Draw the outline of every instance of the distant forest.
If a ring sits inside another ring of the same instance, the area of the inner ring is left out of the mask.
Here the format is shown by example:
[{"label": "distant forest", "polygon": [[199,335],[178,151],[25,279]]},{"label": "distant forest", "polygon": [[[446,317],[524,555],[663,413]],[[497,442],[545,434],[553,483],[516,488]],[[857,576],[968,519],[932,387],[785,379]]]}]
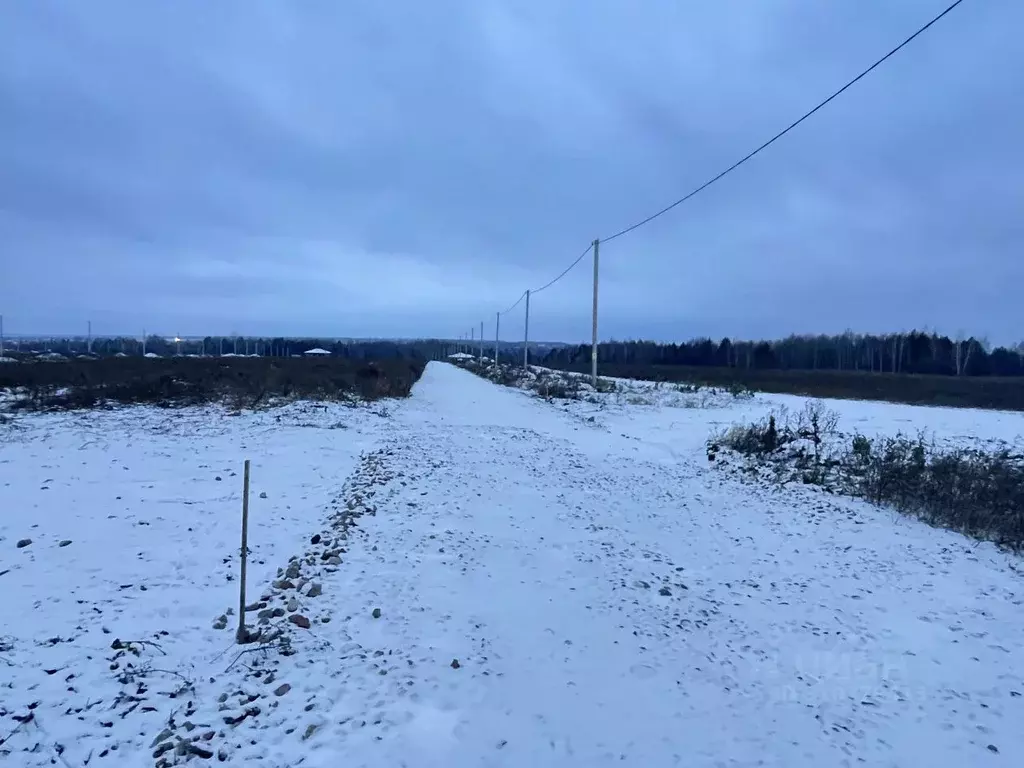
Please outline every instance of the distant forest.
[{"label": "distant forest", "polygon": [[[972,337],[954,339],[933,333],[916,331],[883,335],[846,333],[839,335],[793,336],[777,341],[743,341],[699,339],[681,343],[659,343],[647,341],[602,342],[599,346],[599,364],[626,366],[676,366],[725,368],[752,371],[838,371],[978,377],[983,376],[1024,376],[1024,341],[1014,347],[991,347],[984,341]],[[212,337],[175,340],[151,335],[144,343],[135,338],[53,339],[5,343],[6,352],[52,351],[66,354],[137,355],[147,352],[162,355],[226,355],[295,356],[317,347],[338,356],[353,359],[441,359],[458,350],[479,355],[480,343],[449,340],[380,341],[235,337]],[[590,345],[530,344],[530,363],[573,369],[590,363]],[[501,358],[510,362],[521,359],[523,343],[503,341],[500,345]],[[494,356],[494,340],[484,341],[483,355]]]},{"label": "distant forest", "polygon": [[[954,339],[932,333],[913,332],[882,335],[857,334],[850,332],[833,336],[793,336],[777,341],[742,341],[701,339],[679,344],[663,344],[639,341],[603,343],[599,345],[599,363],[635,366],[651,365],[730,368],[752,370],[842,371],[960,376],[1024,376],[1024,341],[1012,348],[991,346],[976,338]],[[535,362],[555,367],[576,367],[590,360],[590,345],[577,345],[550,350]]]}]

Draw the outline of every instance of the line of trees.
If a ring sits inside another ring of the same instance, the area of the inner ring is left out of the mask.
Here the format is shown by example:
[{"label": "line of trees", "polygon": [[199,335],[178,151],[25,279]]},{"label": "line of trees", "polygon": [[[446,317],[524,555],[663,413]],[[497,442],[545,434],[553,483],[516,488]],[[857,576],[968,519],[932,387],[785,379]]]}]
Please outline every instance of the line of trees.
[{"label": "line of trees", "polygon": [[137,356],[150,353],[164,357],[192,355],[214,356],[225,355],[238,355],[268,357],[287,357],[301,355],[310,349],[325,349],[334,356],[350,359],[428,359],[432,356],[440,357],[441,342],[423,341],[412,342],[375,340],[353,341],[310,338],[260,337],[238,337],[172,338],[149,334],[145,340],[129,337],[55,338],[7,341],[6,350],[13,353],[54,352],[69,356],[86,355],[105,357],[120,355]]},{"label": "line of trees", "polygon": [[[738,341],[701,338],[681,343],[662,343],[647,341],[612,341],[599,344],[600,364],[710,367],[756,370],[846,371],[959,376],[1024,376],[1024,341],[1012,347],[992,347],[983,339],[945,336],[917,330],[883,335],[847,333],[836,335],[793,335],[778,341]],[[352,359],[441,359],[458,350],[478,354],[479,342],[440,340],[364,341],[270,337],[215,337],[179,339],[151,335],[144,343],[136,338],[53,339],[19,344],[22,351],[54,351],[72,355],[86,353],[102,356],[119,354],[140,355],[144,351],[162,356],[239,354],[277,357],[299,355],[313,348],[323,348],[336,356]],[[590,363],[590,345],[531,345],[531,362],[552,367],[574,367]],[[502,358],[512,363],[522,358],[522,343],[502,342]],[[494,341],[484,342],[484,355],[493,356]]]},{"label": "line of trees", "polygon": [[[851,371],[962,376],[1024,376],[1024,341],[1012,347],[991,347],[984,339],[945,336],[916,330],[911,332],[882,335],[847,333],[836,335],[792,335],[779,341],[735,341],[725,338],[719,341],[703,338],[688,342],[667,344],[645,341],[606,342],[599,345],[599,361],[606,364],[700,366],[747,369]],[[589,361],[591,352],[589,344],[551,349],[535,362],[556,367],[571,367]]]}]

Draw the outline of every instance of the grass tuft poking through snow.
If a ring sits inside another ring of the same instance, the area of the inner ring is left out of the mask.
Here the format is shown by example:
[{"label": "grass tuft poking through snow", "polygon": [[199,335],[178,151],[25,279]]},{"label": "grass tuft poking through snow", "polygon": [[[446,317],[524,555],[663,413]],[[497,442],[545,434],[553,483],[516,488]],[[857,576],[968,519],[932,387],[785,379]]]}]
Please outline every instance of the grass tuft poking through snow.
[{"label": "grass tuft poking through snow", "polygon": [[793,413],[783,407],[748,425],[736,425],[708,439],[708,459],[714,461],[723,447],[754,460],[751,467],[764,466],[778,482],[801,482],[852,495],[916,517],[928,523],[1017,550],[1024,548],[1024,446],[1007,444],[982,448],[971,446],[937,446],[923,431],[912,437],[899,433],[893,436],[869,437],[856,432],[848,434],[839,431],[839,415],[819,401],[809,401],[801,411]]}]

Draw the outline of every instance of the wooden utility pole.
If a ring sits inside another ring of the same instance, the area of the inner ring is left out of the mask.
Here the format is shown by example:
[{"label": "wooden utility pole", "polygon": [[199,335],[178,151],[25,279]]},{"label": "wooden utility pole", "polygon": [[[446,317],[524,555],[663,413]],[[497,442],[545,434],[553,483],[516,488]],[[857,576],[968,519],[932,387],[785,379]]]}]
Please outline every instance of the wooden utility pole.
[{"label": "wooden utility pole", "polygon": [[529,322],[530,300],[530,291],[526,290],[525,319],[524,346],[524,369],[528,369],[528,355],[529,333]]},{"label": "wooden utility pole", "polygon": [[593,305],[592,328],[592,347],[591,364],[592,384],[596,390],[598,384],[597,366],[598,358],[598,290],[599,268],[599,239],[593,240]]}]

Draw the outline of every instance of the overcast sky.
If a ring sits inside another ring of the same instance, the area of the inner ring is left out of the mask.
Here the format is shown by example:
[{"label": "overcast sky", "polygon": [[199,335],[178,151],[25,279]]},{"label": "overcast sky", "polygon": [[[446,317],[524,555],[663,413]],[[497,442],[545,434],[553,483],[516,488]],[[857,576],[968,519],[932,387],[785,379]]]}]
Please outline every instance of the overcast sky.
[{"label": "overcast sky", "polygon": [[[0,308],[9,333],[82,332],[89,318],[96,333],[222,333],[405,336],[457,335],[483,320],[493,337],[495,312],[555,276],[595,238],[608,235],[680,197],[786,125],[941,10],[949,0],[558,0],[308,0],[13,2],[0,5]],[[969,0],[835,102],[740,169],[657,221],[602,248],[601,337],[681,339],[702,335],[765,338],[796,332],[885,331],[927,326],[951,333],[962,330],[1000,342],[1024,338],[1024,4],[1017,0]],[[531,338],[589,339],[591,263],[587,261],[532,302]],[[502,338],[521,338],[522,304],[502,321]]]}]

